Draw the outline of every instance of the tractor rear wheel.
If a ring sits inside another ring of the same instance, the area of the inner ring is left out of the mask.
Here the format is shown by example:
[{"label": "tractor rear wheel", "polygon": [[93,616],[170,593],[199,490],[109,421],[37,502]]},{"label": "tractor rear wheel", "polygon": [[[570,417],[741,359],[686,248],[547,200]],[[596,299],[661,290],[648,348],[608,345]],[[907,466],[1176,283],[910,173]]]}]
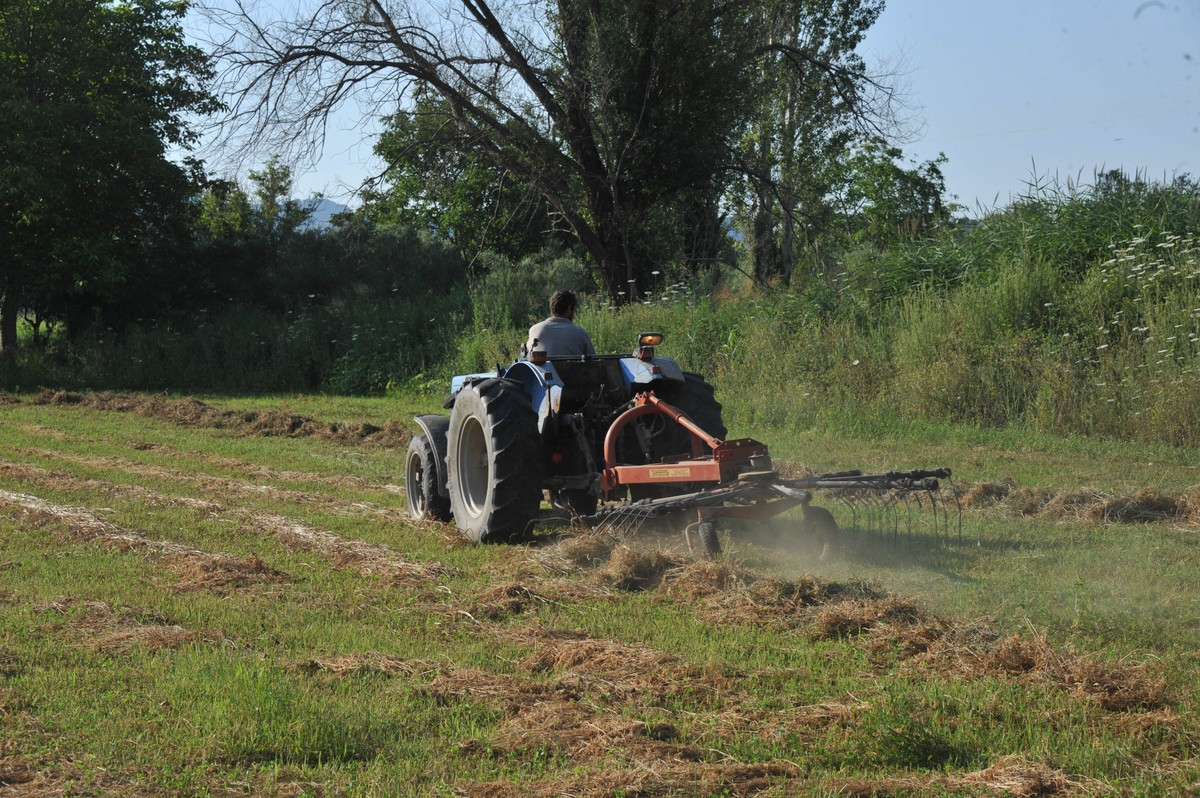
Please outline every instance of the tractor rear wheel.
[{"label": "tractor rear wheel", "polygon": [[463,387],[455,397],[448,432],[448,483],[451,509],[456,525],[472,541],[509,538],[522,533],[537,515],[542,497],[542,454],[536,416],[520,382],[502,379],[489,379]]},{"label": "tractor rear wheel", "polygon": [[422,521],[426,520],[447,521],[451,518],[449,498],[441,496],[438,490],[437,477],[438,472],[434,448],[425,432],[413,436],[407,449],[405,475],[410,517],[414,520]]}]

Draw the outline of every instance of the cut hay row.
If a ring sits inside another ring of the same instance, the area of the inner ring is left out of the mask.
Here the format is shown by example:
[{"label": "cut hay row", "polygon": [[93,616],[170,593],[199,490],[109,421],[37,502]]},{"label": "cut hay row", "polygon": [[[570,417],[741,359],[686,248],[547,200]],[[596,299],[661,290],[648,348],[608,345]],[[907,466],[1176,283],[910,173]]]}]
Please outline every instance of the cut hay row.
[{"label": "cut hay row", "polygon": [[70,617],[66,622],[49,626],[48,632],[65,634],[74,646],[90,651],[101,651],[117,654],[135,650],[154,651],[162,649],[173,649],[190,644],[221,644],[227,642],[224,632],[213,629],[190,630],[152,613],[128,609],[120,610],[105,602],[93,599],[87,600],[62,595],[46,605],[34,607],[37,612],[52,612]]},{"label": "cut hay row", "polygon": [[[1041,633],[1002,637],[980,620],[966,622],[932,616],[915,599],[893,595],[870,583],[839,583],[810,576],[792,580],[762,576],[731,561],[695,560],[656,550],[646,551],[589,536],[562,541],[532,558],[553,574],[582,559],[593,565],[591,580],[619,591],[649,591],[693,609],[700,622],[716,625],[749,625],[796,629],[813,640],[858,639],[883,663],[895,656],[915,667],[959,674],[962,678],[1000,678],[1042,683],[1078,696],[1112,712],[1161,708],[1171,703],[1164,679],[1150,666],[1126,662],[1107,663],[1087,654],[1058,651]],[[526,586],[507,587],[508,593],[554,594],[553,587],[533,580]],[[605,546],[611,553],[603,561]]]},{"label": "cut hay row", "polygon": [[[168,455],[173,458],[203,463],[259,480],[278,482],[294,482],[345,488],[403,493],[403,487],[395,484],[376,485],[359,476],[325,474],[307,471],[281,470],[264,465],[236,458],[180,449],[166,444],[142,441],[128,444],[135,451],[150,451]],[[113,443],[64,433],[58,430],[36,424],[15,424],[12,426],[34,435],[58,441],[70,440],[76,443]]]},{"label": "cut hay row", "polygon": [[451,577],[456,573],[455,569],[437,562],[415,563],[400,558],[396,551],[385,545],[344,538],[285,517],[267,513],[246,512],[241,515],[249,524],[271,534],[291,550],[317,552],[332,563],[335,569],[353,571],[365,576],[374,576],[399,582],[434,581]]},{"label": "cut hay row", "polygon": [[[75,480],[68,475],[36,467],[0,461],[0,474],[57,489],[76,490],[98,490],[109,495],[118,495],[157,505],[183,505],[203,512],[207,516],[215,515],[228,518],[258,536],[269,535],[291,551],[315,552],[332,563],[334,569],[354,571],[364,576],[374,576],[399,582],[409,582],[440,579],[453,575],[453,570],[439,563],[417,563],[406,561],[386,545],[346,539],[334,534],[279,515],[226,507],[215,501],[170,496],[142,486],[90,480]],[[171,554],[174,549],[191,550],[177,544],[145,538],[93,517],[86,509],[54,505],[26,494],[6,494],[28,499],[27,510],[47,513],[52,517],[71,520],[76,530],[91,530],[104,537],[99,542],[120,540],[133,541],[124,548],[146,547],[163,554]],[[215,566],[194,565],[185,569],[183,584],[213,585],[223,570]],[[72,539],[96,540],[75,534]],[[0,499],[7,493],[0,490]]]},{"label": "cut hay row", "polygon": [[281,488],[275,486],[226,477],[186,472],[179,469],[147,464],[116,456],[87,456],[27,447],[14,447],[11,452],[22,456],[69,463],[90,468],[115,469],[134,476],[195,486],[210,493],[289,502],[328,509],[349,514],[376,517],[386,521],[401,522],[409,520],[407,510],[386,507],[364,500],[349,500],[313,493]]},{"label": "cut hay row", "polygon": [[117,394],[108,392],[88,393],[44,390],[29,402],[38,405],[73,406],[99,411],[129,413],[182,426],[233,430],[242,434],[275,437],[307,437],[344,444],[380,446],[403,449],[411,438],[411,433],[402,423],[392,421],[381,427],[366,423],[321,422],[306,416],[291,414],[280,411],[249,411],[221,410],[193,397],[172,400],[159,395]]},{"label": "cut hay row", "polygon": [[[1006,755],[987,768],[965,774],[870,780],[815,779],[787,760],[738,762],[720,749],[738,734],[755,733],[766,738],[800,731],[815,741],[831,726],[848,731],[869,703],[803,706],[780,695],[779,700],[794,705],[767,711],[757,708],[760,697],[743,689],[746,679],[709,674],[670,655],[648,648],[537,625],[491,630],[500,641],[530,647],[531,653],[517,665],[518,674],[505,674],[425,660],[407,660],[371,653],[318,659],[302,666],[343,676],[366,671],[427,683],[426,690],[441,702],[477,701],[501,709],[507,716],[490,738],[459,740],[458,749],[465,755],[503,758],[533,751],[550,752],[572,762],[572,776],[533,781],[501,781],[459,786],[454,794],[474,796],[571,796],[708,794],[755,795],[786,784],[789,791],[799,788],[843,795],[881,795],[907,791],[981,789],[1000,794],[1062,795],[1095,785],[1019,755]],[[686,691],[691,696],[710,694],[714,711],[701,716],[670,709],[672,696]]]},{"label": "cut hay row", "polygon": [[277,583],[291,578],[285,573],[266,565],[254,553],[241,558],[228,554],[207,552],[170,541],[154,539],[96,517],[88,509],[49,502],[35,496],[0,489],[0,506],[7,506],[11,515],[22,517],[39,528],[48,530],[70,542],[94,544],[116,551],[137,551],[163,562],[181,577],[174,591],[236,589],[262,583]]},{"label": "cut hay row", "polygon": [[962,494],[960,501],[965,508],[997,509],[1015,517],[1029,517],[1105,523],[1173,523],[1195,525],[1200,524],[1200,492],[1190,490],[1178,496],[1169,496],[1151,487],[1142,488],[1131,494],[1117,495],[1094,489],[1059,491],[1043,488],[1023,488],[1009,482],[981,482],[973,485]]},{"label": "cut hay row", "polygon": [[135,450],[167,454],[173,458],[203,463],[261,481],[282,482],[294,482],[362,490],[385,491],[403,494],[403,487],[395,484],[376,485],[361,477],[346,475],[335,475],[304,471],[281,470],[260,464],[235,458],[179,449],[165,444],[143,442],[132,445]]}]

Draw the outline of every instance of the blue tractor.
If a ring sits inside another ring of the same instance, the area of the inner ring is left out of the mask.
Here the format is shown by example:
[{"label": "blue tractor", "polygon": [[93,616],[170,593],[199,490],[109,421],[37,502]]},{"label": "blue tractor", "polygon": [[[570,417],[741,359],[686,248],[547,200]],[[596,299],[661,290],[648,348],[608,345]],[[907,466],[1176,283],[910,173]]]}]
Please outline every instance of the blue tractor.
[{"label": "blue tractor", "polygon": [[[684,467],[664,468],[621,481],[619,466],[652,466],[712,455],[713,448],[726,433],[713,387],[697,374],[683,371],[673,358],[657,356],[655,349],[663,340],[662,333],[642,333],[632,354],[597,355],[552,360],[536,347],[514,363],[489,373],[454,376],[445,406],[450,415],[423,415],[415,418],[422,430],[409,444],[406,459],[406,484],[411,517],[420,520],[452,520],[473,541],[505,539],[522,534],[536,517],[547,492],[552,505],[586,518],[595,514],[600,503],[652,500],[685,493],[693,486]],[[665,412],[645,412],[635,409],[650,393],[708,435],[702,439]]]}]

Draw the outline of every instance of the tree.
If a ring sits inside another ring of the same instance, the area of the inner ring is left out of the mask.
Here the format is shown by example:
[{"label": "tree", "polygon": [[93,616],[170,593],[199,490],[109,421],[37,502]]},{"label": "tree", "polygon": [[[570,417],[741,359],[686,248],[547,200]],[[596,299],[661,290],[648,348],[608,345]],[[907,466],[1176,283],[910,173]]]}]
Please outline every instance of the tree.
[{"label": "tree", "polygon": [[472,261],[484,251],[496,252],[513,261],[537,253],[554,243],[564,243],[562,232],[554,230],[553,208],[524,181],[493,161],[481,147],[462,135],[450,117],[449,108],[439,97],[417,97],[411,111],[398,111],[389,121],[374,150],[388,165],[381,188],[365,192],[365,206],[370,216],[381,223],[396,222],[413,228],[430,231],[452,243],[465,260]]},{"label": "tree", "polygon": [[221,106],[205,87],[214,74],[203,51],[185,42],[180,23],[188,4],[171,0],[7,0],[0,7],[0,287],[0,350],[11,351],[16,344],[17,314],[24,306],[56,304],[63,315],[82,297],[96,298],[152,262],[152,251],[186,235],[189,198],[193,195],[201,173],[195,162],[175,163],[167,158],[168,145],[186,149],[196,142],[188,115],[213,113]]},{"label": "tree", "polygon": [[900,106],[895,93],[881,76],[871,77],[857,49],[885,6],[881,0],[766,0],[754,10],[763,56],[754,84],[759,100],[757,111],[739,146],[740,178],[729,197],[739,216],[755,277],[762,283],[776,277],[791,280],[802,248],[818,241],[834,227],[838,216],[834,196],[843,191],[848,173],[841,159],[852,143],[902,132],[905,123],[895,115]]},{"label": "tree", "polygon": [[868,140],[846,153],[841,161],[846,175],[845,187],[839,198],[841,218],[847,232],[856,243],[871,243],[881,247],[894,246],[904,239],[928,229],[935,221],[949,219],[950,209],[944,200],[945,185],[940,166],[946,162],[945,156],[907,168],[899,162],[903,151],[880,140]]},{"label": "tree", "polygon": [[245,9],[211,12],[228,39],[218,44],[234,106],[230,124],[246,124],[251,139],[278,147],[270,132],[317,147],[330,112],[352,97],[405,110],[417,96],[434,96],[442,101],[441,121],[507,173],[536,190],[593,258],[602,286],[613,300],[633,296],[665,259],[681,257],[695,261],[713,257],[720,244],[720,199],[733,171],[736,146],[761,99],[753,78],[756,69],[796,68],[833,77],[849,112],[868,112],[858,101],[870,79],[851,60],[822,58],[758,35],[757,0],[633,0],[617,4],[588,0],[543,0],[494,8],[484,0],[439,0],[420,4],[386,0],[322,0],[311,14],[288,21],[254,20]]}]

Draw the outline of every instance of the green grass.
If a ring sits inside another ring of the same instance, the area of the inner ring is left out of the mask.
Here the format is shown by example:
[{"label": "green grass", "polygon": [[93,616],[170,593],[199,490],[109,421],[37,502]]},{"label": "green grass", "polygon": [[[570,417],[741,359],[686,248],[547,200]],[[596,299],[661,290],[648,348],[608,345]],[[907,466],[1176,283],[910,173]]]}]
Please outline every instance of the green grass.
[{"label": "green grass", "polygon": [[[850,587],[865,583],[918,599],[928,615],[1034,641],[1044,636],[1062,656],[1087,657],[1166,680],[1170,703],[1155,709],[1109,710],[1051,681],[992,671],[980,675],[902,655],[900,637],[814,635],[812,610],[776,616],[747,614],[736,590],[694,595],[668,586],[642,591],[616,590],[596,572],[558,573],[541,564],[562,530],[547,528],[528,545],[467,546],[439,526],[415,526],[403,519],[404,497],[384,486],[403,483],[401,450],[181,426],[132,414],[24,403],[0,405],[0,489],[87,511],[103,528],[237,558],[256,556],[278,575],[186,586],[189,562],[152,547],[89,540],[68,517],[46,518],[7,500],[0,509],[0,740],[6,779],[38,775],[43,785],[75,794],[215,795],[247,790],[269,794],[420,795],[462,793],[615,795],[656,773],[650,786],[677,794],[823,795],[866,780],[897,793],[970,792],[963,779],[1014,756],[1094,789],[1106,784],[1129,794],[1176,794],[1197,782],[1200,624],[1200,544],[1192,527],[1013,517],[999,509],[965,511],[961,540],[852,524],[846,506],[827,503],[847,532],[841,557],[818,563],[786,517],[771,530],[731,526],[723,531],[727,564],[761,577],[820,578]],[[836,425],[793,432],[729,425],[769,443],[775,456],[819,468],[951,466],[965,483],[1010,478],[1021,486],[1128,493],[1147,485],[1175,495],[1195,486],[1195,451],[946,424],[884,425],[863,436]],[[205,397],[222,408],[286,410],[327,421],[384,423],[437,408],[432,400],[396,401],[290,396],[255,399]],[[252,519],[276,515],[347,541],[386,545],[397,560],[454,569],[404,578],[360,568],[352,558],[294,545]],[[519,611],[494,601],[498,587],[520,585],[537,594]],[[641,541],[691,567],[675,536]],[[778,768],[749,788],[747,767]],[[596,647],[586,658],[565,659],[575,644]]]}]

